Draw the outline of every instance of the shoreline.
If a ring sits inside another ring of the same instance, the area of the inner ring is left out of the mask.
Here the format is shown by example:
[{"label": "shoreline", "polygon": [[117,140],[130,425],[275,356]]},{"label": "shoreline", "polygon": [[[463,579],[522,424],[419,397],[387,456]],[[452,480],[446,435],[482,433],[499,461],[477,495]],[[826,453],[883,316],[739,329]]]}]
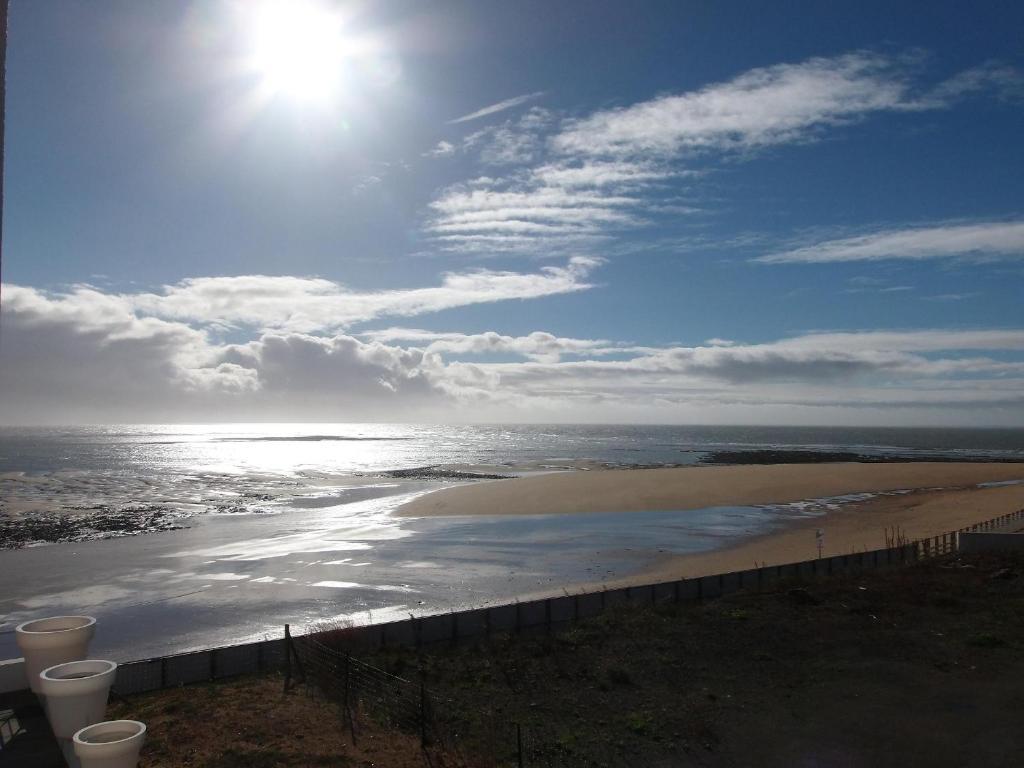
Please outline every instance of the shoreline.
[{"label": "shoreline", "polygon": [[886,530],[895,528],[909,540],[944,534],[1024,507],[1024,482],[984,487],[980,484],[1019,481],[1024,477],[1024,464],[943,464],[755,465],[646,470],[563,473],[452,487],[423,495],[395,510],[399,516],[445,517],[532,514],[536,515],[599,512],[634,512],[663,509],[683,511],[719,506],[764,506],[833,498],[862,493],[876,494],[872,498],[842,503],[820,515],[783,519],[774,530],[726,540],[717,549],[693,554],[660,553],[631,575],[574,583],[571,589],[632,586],[748,569],[760,563],[768,566],[814,559],[817,555],[816,530],[824,530],[823,557],[885,547]]},{"label": "shoreline", "polygon": [[707,466],[625,470],[596,470],[585,472],[562,472],[461,485],[433,491],[397,508],[396,515],[407,517],[572,514],[606,512],[681,511],[713,507],[782,504],[853,494],[927,489],[955,490],[987,483],[1024,480],[1024,463],[855,463]]},{"label": "shoreline", "polygon": [[760,565],[771,566],[814,559],[817,555],[816,530],[824,530],[823,557],[882,548],[886,545],[886,529],[896,528],[910,541],[938,536],[1024,508],[1024,484],[988,488],[924,489],[897,496],[880,496],[864,502],[848,504],[817,517],[792,520],[779,530],[744,538],[709,552],[670,556],[619,581],[616,586],[634,585],[743,570]]},{"label": "shoreline", "polygon": [[1024,484],[988,488],[921,489],[903,494],[881,495],[867,501],[849,503],[818,516],[790,519],[775,530],[728,540],[723,546],[712,550],[688,554],[660,553],[645,566],[628,575],[578,582],[553,589],[530,590],[519,599],[539,599],[584,591],[588,592],[659,583],[739,571],[761,566],[767,567],[811,560],[817,558],[816,531],[821,528],[825,533],[822,558],[884,548],[886,531],[895,527],[910,540],[929,538],[993,519],[1003,514],[1024,508]]}]

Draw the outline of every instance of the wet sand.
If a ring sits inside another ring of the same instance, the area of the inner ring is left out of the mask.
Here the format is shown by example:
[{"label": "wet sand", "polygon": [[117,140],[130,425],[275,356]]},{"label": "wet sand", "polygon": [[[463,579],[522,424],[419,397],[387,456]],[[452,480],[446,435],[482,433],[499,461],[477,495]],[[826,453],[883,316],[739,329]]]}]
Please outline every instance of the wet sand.
[{"label": "wet sand", "polygon": [[724,466],[557,473],[461,486],[430,493],[398,508],[398,514],[412,517],[443,516],[522,515],[700,509],[709,507],[789,503],[808,499],[864,493],[931,488],[964,488],[990,482],[1024,480],[1024,463],[931,463],[881,464],[841,463],[833,464]]},{"label": "wet sand", "polygon": [[[63,543],[0,552],[0,653],[14,654],[11,628],[21,621],[57,613],[86,612],[102,620],[96,648],[116,661],[278,635],[285,621],[295,626],[334,620],[374,621],[505,602],[531,594],[553,594],[631,581],[636,583],[751,567],[753,563],[812,558],[815,528],[826,529],[826,554],[884,545],[884,526],[898,524],[912,536],[931,535],[1024,506],[1024,485],[976,489],[976,483],[1024,478],[1024,465],[841,465],[598,471],[550,474],[454,487],[414,499],[439,481],[397,480],[378,490],[404,494],[374,498],[362,496],[377,485],[335,485],[245,488],[270,495],[274,514],[208,514],[190,518],[188,529],[133,537]],[[529,489],[539,504],[552,486],[572,490],[574,499],[615,506],[604,514],[521,515],[520,489]],[[834,501],[809,505],[785,503],[871,488],[904,489],[916,483],[966,488],[882,496],[862,504],[851,502],[822,514]],[[409,516],[409,510],[468,492],[500,497],[501,504],[480,505],[471,516]],[[675,478],[676,487],[690,486],[691,497],[667,495],[670,511],[658,511],[672,485],[660,478]],[[617,503],[608,487],[633,496],[634,506]],[[716,494],[694,492],[693,483],[717,487]],[[596,480],[597,492],[578,493]],[[781,506],[740,506],[740,501]]]},{"label": "wet sand", "polygon": [[823,557],[885,547],[887,531],[897,530],[909,540],[935,536],[1024,508],[1024,483],[982,488],[980,484],[1024,479],[1023,464],[861,464],[741,466],[595,472],[549,475],[452,488],[422,496],[399,508],[398,513],[409,516],[550,514],[671,509],[681,510],[736,505],[784,504],[808,499],[866,493],[884,494],[865,500],[841,504],[824,515],[790,519],[781,531],[732,539],[719,548],[695,554],[661,554],[647,566],[625,578],[602,580],[605,587],[649,583],[812,559],[818,555],[816,530],[824,530]]},{"label": "wet sand", "polygon": [[623,584],[640,584],[741,570],[764,565],[768,566],[807,560],[817,557],[816,530],[824,531],[823,557],[886,547],[886,533],[896,527],[909,540],[933,537],[1024,508],[1024,485],[1019,485],[951,490],[924,490],[893,496],[881,496],[866,502],[845,505],[820,517],[795,520],[783,531],[741,540],[735,545],[704,553],[667,557],[650,567],[617,582]]}]

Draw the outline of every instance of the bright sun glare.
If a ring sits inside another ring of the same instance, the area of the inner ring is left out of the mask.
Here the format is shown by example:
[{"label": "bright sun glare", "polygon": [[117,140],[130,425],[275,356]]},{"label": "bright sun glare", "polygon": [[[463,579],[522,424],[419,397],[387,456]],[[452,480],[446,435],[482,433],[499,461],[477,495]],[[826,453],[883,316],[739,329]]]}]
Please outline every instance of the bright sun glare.
[{"label": "bright sun glare", "polygon": [[263,86],[273,94],[281,94],[304,101],[323,101],[338,93],[342,86],[348,48],[341,17],[324,3],[317,0],[267,0],[253,8],[251,32],[251,66],[262,78]]}]

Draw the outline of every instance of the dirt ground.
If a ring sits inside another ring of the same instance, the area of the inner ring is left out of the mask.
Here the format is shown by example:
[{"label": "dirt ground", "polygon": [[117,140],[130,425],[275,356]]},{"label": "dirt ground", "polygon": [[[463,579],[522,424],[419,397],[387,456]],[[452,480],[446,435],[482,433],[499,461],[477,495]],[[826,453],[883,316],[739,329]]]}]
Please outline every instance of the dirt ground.
[{"label": "dirt ground", "polygon": [[343,729],[341,716],[333,705],[298,688],[285,695],[281,675],[191,686],[136,696],[109,705],[108,718],[139,719],[147,724],[147,736],[139,768],[206,768],[351,767],[424,768],[419,738],[376,727],[370,720],[361,721],[357,746],[353,745],[349,732]]},{"label": "dirt ground", "polygon": [[429,686],[449,699],[447,717],[471,754],[474,741],[514,766],[515,747],[508,723],[522,723],[530,766],[825,766],[840,768],[891,766],[1019,766],[1024,745],[1024,559],[1017,557],[936,560],[902,570],[783,587],[772,594],[742,594],[702,604],[620,609],[555,636],[502,638],[473,648],[440,649],[418,656],[412,651],[378,655],[376,662],[408,677],[423,668]]},{"label": "dirt ground", "polygon": [[[903,569],[804,584],[792,582],[765,594],[740,594],[706,603],[617,609],[553,635],[503,636],[473,645],[362,654],[364,660],[411,680],[424,679],[434,698],[439,725],[469,766],[517,765],[516,724],[520,725],[525,766],[754,766],[851,768],[884,766],[1018,766],[1024,743],[1024,557],[1008,556],[940,559]],[[283,696],[280,677],[199,686],[136,697],[115,707],[114,715],[145,720],[151,728],[142,766],[424,766],[417,737],[368,726],[355,750],[331,705],[301,693]]]}]

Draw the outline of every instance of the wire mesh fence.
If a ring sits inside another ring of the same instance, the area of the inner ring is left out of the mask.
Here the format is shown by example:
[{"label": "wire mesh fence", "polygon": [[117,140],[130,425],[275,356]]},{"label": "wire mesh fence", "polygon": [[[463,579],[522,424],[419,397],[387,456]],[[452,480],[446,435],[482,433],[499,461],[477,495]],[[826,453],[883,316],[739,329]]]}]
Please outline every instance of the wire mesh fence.
[{"label": "wire mesh fence", "polygon": [[285,690],[302,683],[309,689],[313,689],[340,706],[347,727],[351,730],[353,740],[358,741],[360,718],[369,716],[379,723],[405,732],[419,734],[424,748],[436,741],[431,702],[433,696],[423,685],[387,672],[355,658],[346,649],[330,646],[330,632],[323,638],[311,635],[291,636],[290,627],[286,627],[287,653]]},{"label": "wire mesh fence", "polygon": [[[455,702],[440,695],[422,682],[389,673],[352,656],[351,649],[366,645],[362,627],[347,627],[293,637],[286,627],[286,688],[300,683],[339,704],[344,723],[356,743],[367,719],[419,737],[427,765],[462,766],[529,766],[536,768],[573,765],[573,757],[559,739],[535,724],[528,727],[507,717],[482,718],[475,712],[472,738],[468,737],[469,720]],[[1024,509],[967,528],[924,539],[911,540],[897,529],[887,533],[886,548],[786,565],[596,593],[587,593],[468,612],[410,620],[408,645],[422,646],[427,636],[434,642],[456,642],[469,637],[489,635],[492,630],[517,633],[526,628],[545,628],[548,632],[620,603],[653,604],[711,598],[744,589],[761,589],[781,580],[863,571],[956,553],[959,533],[995,530],[1024,519]],[[382,626],[372,647],[385,647],[389,636],[397,641],[404,634]]]},{"label": "wire mesh fence", "polygon": [[453,701],[428,688],[425,683],[390,673],[355,657],[345,647],[350,638],[341,633],[293,636],[286,628],[287,656],[285,690],[302,685],[309,694],[322,696],[337,705],[341,718],[340,727],[349,732],[354,744],[358,744],[369,723],[394,729],[418,737],[426,766],[460,768],[467,766],[544,766],[553,764],[542,758],[544,747],[520,726],[505,719],[495,718],[489,727],[480,728],[481,718],[475,718],[477,724],[471,741],[464,738],[466,721]]},{"label": "wire mesh fence", "polygon": [[[1017,531],[1024,523],[1023,508],[955,531],[912,541],[898,527],[886,531],[886,548],[781,565],[654,584],[591,592],[409,619],[384,625],[336,628],[330,631],[279,639],[130,662],[119,666],[114,692],[123,695],[275,669],[286,669],[287,685],[301,681],[339,704],[355,740],[359,737],[360,723],[368,719],[419,736],[426,753],[433,749],[457,756],[468,751],[495,756],[493,765],[567,765],[557,740],[499,717],[484,734],[474,733],[474,743],[468,746],[459,735],[465,732],[465,719],[460,717],[458,708],[418,682],[395,675],[362,662],[340,649],[400,645],[420,647],[436,643],[454,643],[499,632],[554,632],[620,603],[651,604],[709,599],[741,590],[770,588],[779,581],[869,570],[949,555],[961,549],[961,534]],[[449,758],[445,765],[470,764]],[[487,765],[478,759],[471,764]]]}]

